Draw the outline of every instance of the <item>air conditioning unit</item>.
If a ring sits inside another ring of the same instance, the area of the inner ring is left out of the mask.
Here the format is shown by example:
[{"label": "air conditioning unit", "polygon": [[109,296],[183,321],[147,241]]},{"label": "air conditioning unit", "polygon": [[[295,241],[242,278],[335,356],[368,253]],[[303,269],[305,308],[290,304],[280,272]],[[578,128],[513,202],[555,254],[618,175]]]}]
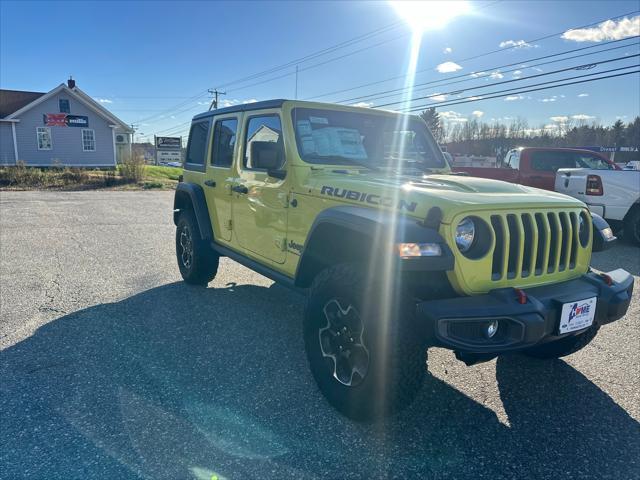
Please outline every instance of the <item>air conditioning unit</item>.
[{"label": "air conditioning unit", "polygon": [[126,134],[116,134],[115,137],[116,144],[128,144],[128,135]]}]

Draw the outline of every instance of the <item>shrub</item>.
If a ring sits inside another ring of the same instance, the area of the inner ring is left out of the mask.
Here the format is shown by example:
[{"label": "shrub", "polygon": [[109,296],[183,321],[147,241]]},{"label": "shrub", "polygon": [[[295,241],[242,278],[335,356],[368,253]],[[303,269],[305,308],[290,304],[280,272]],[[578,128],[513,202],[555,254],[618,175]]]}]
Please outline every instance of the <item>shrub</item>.
[{"label": "shrub", "polygon": [[104,187],[108,187],[112,186],[116,184],[116,174],[115,170],[108,170],[104,172],[103,177]]},{"label": "shrub", "polygon": [[137,152],[133,152],[133,155],[127,152],[123,155],[123,159],[120,168],[120,173],[123,179],[127,182],[137,182],[141,181],[144,175],[145,163],[144,156]]},{"label": "shrub", "polygon": [[74,184],[86,183],[89,177],[86,171],[78,168],[64,168],[60,174],[60,178],[65,185]]},{"label": "shrub", "polygon": [[159,182],[144,182],[143,187],[145,189],[163,188],[163,184]]}]

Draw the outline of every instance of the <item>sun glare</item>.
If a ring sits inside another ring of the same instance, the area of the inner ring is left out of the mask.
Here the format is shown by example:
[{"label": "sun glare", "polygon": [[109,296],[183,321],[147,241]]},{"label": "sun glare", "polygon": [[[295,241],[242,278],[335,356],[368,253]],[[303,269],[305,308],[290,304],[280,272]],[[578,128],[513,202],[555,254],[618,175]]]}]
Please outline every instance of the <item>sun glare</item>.
[{"label": "sun glare", "polygon": [[390,2],[396,12],[403,20],[407,22],[414,32],[421,32],[428,30],[442,28],[447,25],[449,21],[458,16],[469,12],[471,8],[469,2],[462,0],[452,0],[448,1],[434,0],[432,1],[394,1]]}]

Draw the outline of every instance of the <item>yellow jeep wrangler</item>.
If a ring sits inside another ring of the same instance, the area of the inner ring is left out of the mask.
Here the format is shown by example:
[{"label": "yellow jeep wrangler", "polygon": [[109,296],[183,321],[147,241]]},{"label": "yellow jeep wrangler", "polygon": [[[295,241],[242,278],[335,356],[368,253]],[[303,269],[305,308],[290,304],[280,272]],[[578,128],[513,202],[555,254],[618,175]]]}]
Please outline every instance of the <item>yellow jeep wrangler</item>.
[{"label": "yellow jeep wrangler", "polygon": [[520,351],[536,357],[551,358],[572,354],[592,340],[601,326],[621,318],[628,310],[634,278],[622,269],[606,273],[593,271],[589,266],[592,249],[602,249],[616,241],[605,221],[589,212],[583,203],[564,195],[508,183],[453,174],[424,122],[418,117],[371,109],[287,100],[271,100],[215,110],[193,117],[182,178],[175,193],[176,254],[181,274],[187,283],[205,285],[215,277],[220,256],[227,256],[265,276],[308,295],[304,318],[304,339],[310,367],[321,391],[338,410],[353,419],[370,419],[404,407],[414,398],[424,379],[427,347],[438,346],[454,350],[458,358],[469,364],[487,360],[505,352]]}]

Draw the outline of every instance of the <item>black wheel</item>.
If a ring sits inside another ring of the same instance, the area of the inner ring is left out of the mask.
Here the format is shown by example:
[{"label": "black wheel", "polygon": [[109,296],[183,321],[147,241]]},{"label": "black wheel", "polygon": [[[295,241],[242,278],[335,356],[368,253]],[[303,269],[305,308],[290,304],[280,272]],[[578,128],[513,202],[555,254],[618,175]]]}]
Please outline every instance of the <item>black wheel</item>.
[{"label": "black wheel", "polygon": [[560,340],[533,347],[524,351],[525,355],[541,359],[550,359],[559,358],[573,354],[580,350],[590,343],[596,337],[600,327],[595,325],[583,333],[576,335],[564,338]]},{"label": "black wheel", "polygon": [[205,285],[215,277],[218,267],[219,257],[206,242],[201,239],[198,227],[193,214],[190,210],[185,210],[180,213],[176,233],[176,255],[181,275],[186,283],[198,285]]},{"label": "black wheel", "polygon": [[311,370],[321,391],[332,405],[343,414],[355,420],[372,420],[400,410],[410,404],[422,385],[426,371],[426,345],[412,329],[414,313],[411,302],[403,299],[400,294],[393,302],[384,302],[384,290],[366,281],[366,276],[357,265],[343,264],[326,269],[318,275],[311,286],[305,311],[304,328],[305,347]]},{"label": "black wheel", "polygon": [[626,216],[624,220],[624,235],[626,240],[636,245],[640,245],[640,206],[635,205],[632,209]]}]

